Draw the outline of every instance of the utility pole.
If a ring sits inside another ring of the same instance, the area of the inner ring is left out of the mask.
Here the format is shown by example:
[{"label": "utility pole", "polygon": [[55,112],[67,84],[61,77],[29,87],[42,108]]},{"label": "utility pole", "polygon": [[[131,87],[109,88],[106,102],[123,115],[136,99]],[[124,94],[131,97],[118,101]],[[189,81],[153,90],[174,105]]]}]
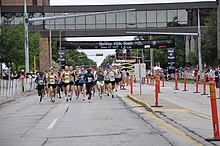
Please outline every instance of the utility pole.
[{"label": "utility pole", "polygon": [[52,67],[52,42],[51,38],[52,40],[51,33],[51,21],[49,19],[49,42],[50,56],[50,61],[49,59],[50,63],[50,67]]},{"label": "utility pole", "polygon": [[60,70],[61,68],[61,30],[59,30],[59,52],[60,52],[59,56],[60,62],[59,60],[60,66]]},{"label": "utility pole", "polygon": [[27,5],[26,0],[24,0],[24,27],[25,31],[24,29],[25,37],[25,41],[24,46],[25,44],[24,48],[25,46],[25,72],[28,73],[29,73],[29,52],[28,37],[28,18],[27,9]]},{"label": "utility pole", "polygon": [[200,80],[202,80],[202,64],[201,49],[201,36],[200,21],[200,11],[198,8],[198,50],[199,64],[199,70]]}]

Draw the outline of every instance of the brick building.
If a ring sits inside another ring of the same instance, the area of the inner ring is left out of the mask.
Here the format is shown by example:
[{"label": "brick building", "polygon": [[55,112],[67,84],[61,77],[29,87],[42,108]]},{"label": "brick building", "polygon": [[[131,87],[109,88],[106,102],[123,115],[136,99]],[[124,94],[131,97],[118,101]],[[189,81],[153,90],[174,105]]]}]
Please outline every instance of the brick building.
[{"label": "brick building", "polygon": [[[2,6],[23,6],[24,4],[24,0],[0,0]],[[27,5],[30,6],[46,6],[50,5],[50,0],[27,0]]]}]

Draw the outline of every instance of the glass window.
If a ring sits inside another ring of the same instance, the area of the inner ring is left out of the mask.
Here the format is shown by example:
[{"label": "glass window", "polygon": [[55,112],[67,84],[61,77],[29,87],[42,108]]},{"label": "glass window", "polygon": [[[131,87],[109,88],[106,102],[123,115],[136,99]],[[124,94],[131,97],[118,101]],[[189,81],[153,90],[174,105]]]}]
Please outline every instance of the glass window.
[{"label": "glass window", "polygon": [[164,10],[162,11],[157,11],[157,22],[166,22],[167,21],[166,18],[167,18],[166,15],[166,11]]},{"label": "glass window", "polygon": [[157,22],[157,27],[166,27],[167,25],[167,23],[165,22]]},{"label": "glass window", "polygon": [[135,28],[136,26],[136,22],[137,18],[136,15],[136,11],[131,11],[133,12],[129,12],[125,13],[127,14],[127,28]]},{"label": "glass window", "polygon": [[95,24],[95,15],[91,16],[86,16],[86,24]]},{"label": "glass window", "polygon": [[125,17],[125,12],[119,12],[121,13],[116,13],[116,20],[117,28],[126,28],[126,23],[125,19],[126,15]]},{"label": "glass window", "polygon": [[65,29],[65,25],[63,24],[56,24],[55,29],[61,30],[60,29],[62,30]]},{"label": "glass window", "polygon": [[109,23],[107,24],[111,23],[115,23],[116,21],[115,17],[115,13],[110,13],[112,14],[106,14],[106,23]]},{"label": "glass window", "polygon": [[[19,24],[23,23],[23,17],[15,17],[15,24]],[[41,21],[41,23],[42,23],[42,22]]]},{"label": "glass window", "polygon": [[106,24],[107,28],[116,28],[116,26],[115,21],[116,23],[115,13],[110,13],[112,14],[106,14],[106,20],[107,26]]},{"label": "glass window", "polygon": [[178,21],[185,22],[187,22],[187,11],[185,10],[178,10]]},{"label": "glass window", "polygon": [[[39,13],[35,13],[33,16],[33,18],[38,18],[43,17],[43,14]],[[35,21],[34,23],[33,21],[34,25],[42,25],[43,23],[43,21]],[[15,23],[16,23],[16,22],[15,21]]]},{"label": "glass window", "polygon": [[168,22],[176,22],[177,20],[177,10],[169,10],[167,11],[168,17]]},{"label": "glass window", "polygon": [[76,29],[85,29],[85,16],[80,16],[82,17],[76,17]]},{"label": "glass window", "polygon": [[156,22],[156,11],[147,11],[147,22]]},{"label": "glass window", "polygon": [[[55,25],[56,29],[59,29],[63,27],[59,26],[60,25],[64,25],[65,24],[64,21],[65,23],[64,19],[65,18],[61,19],[55,19]],[[63,13],[55,13],[55,16],[63,16],[65,14]]]},{"label": "glass window", "polygon": [[[45,27],[47,29],[51,29],[49,28],[54,29],[55,29],[55,22],[54,24],[55,20],[46,20],[45,23],[46,24]],[[45,13],[45,17],[50,17],[54,16],[54,13]]]},{"label": "glass window", "polygon": [[[75,17],[71,17],[73,18],[65,18],[66,25],[67,24],[75,24]],[[74,15],[74,13],[70,13],[67,15]]]},{"label": "glass window", "polygon": [[86,29],[96,29],[96,28],[95,24],[86,24]]},{"label": "glass window", "polygon": [[96,15],[96,28],[102,29],[105,28],[105,20],[106,22],[105,18],[105,14],[99,14],[101,15]]},{"label": "glass window", "polygon": [[102,15],[96,15],[96,24],[105,24],[105,14],[100,14]]},{"label": "glass window", "polygon": [[86,16],[86,29],[95,29],[95,15],[91,15],[93,16]]},{"label": "glass window", "polygon": [[146,27],[146,23],[147,19],[146,18],[147,16],[146,11],[137,11],[137,27],[140,28],[145,28]]},{"label": "glass window", "polygon": [[75,27],[75,24],[66,24],[66,29],[75,29],[76,25]]},{"label": "glass window", "polygon": [[147,27],[156,27],[157,25],[157,23],[155,22],[147,22]]}]

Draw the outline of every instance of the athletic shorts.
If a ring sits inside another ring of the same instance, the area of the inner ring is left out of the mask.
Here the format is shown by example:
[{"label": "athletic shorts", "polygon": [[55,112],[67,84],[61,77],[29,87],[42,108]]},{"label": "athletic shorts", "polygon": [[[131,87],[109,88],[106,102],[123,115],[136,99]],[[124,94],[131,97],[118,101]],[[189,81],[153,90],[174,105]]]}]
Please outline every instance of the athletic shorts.
[{"label": "athletic shorts", "polygon": [[69,84],[70,83],[62,83],[63,87],[67,87]]},{"label": "athletic shorts", "polygon": [[80,84],[78,85],[82,87],[84,84],[85,83],[78,83]]},{"label": "athletic shorts", "polygon": [[58,86],[55,84],[48,84],[48,88],[52,87],[54,89]]},{"label": "athletic shorts", "polygon": [[111,81],[105,81],[107,80],[104,81],[107,86],[110,82]]},{"label": "athletic shorts", "polygon": [[45,85],[37,85],[37,89],[39,90],[44,89]]},{"label": "athletic shorts", "polygon": [[97,85],[100,86],[98,85],[103,86],[105,85],[105,82],[103,81],[97,81]]},{"label": "athletic shorts", "polygon": [[120,80],[119,78],[115,78],[115,83],[118,84],[119,84]]},{"label": "athletic shorts", "polygon": [[57,83],[57,87],[61,87],[60,88],[62,87],[62,83],[58,84]]},{"label": "athletic shorts", "polygon": [[70,86],[74,85],[74,82],[72,81],[70,81],[69,85],[70,83]]},{"label": "athletic shorts", "polygon": [[123,81],[122,80],[122,78],[119,78],[119,82]]},{"label": "athletic shorts", "polygon": [[114,81],[110,81],[110,83],[114,86],[116,82]]},{"label": "athletic shorts", "polygon": [[75,82],[75,86],[79,86],[79,80],[76,80]]},{"label": "athletic shorts", "polygon": [[96,80],[92,82],[93,87],[94,86],[98,83],[97,82]]}]

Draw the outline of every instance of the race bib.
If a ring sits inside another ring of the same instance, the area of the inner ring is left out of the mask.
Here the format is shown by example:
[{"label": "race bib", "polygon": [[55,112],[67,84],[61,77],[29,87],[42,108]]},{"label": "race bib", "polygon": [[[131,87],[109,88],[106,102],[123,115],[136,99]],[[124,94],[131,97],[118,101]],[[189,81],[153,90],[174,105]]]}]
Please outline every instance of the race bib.
[{"label": "race bib", "polygon": [[44,85],[44,81],[43,80],[39,80],[38,83],[40,85]]},{"label": "race bib", "polygon": [[90,77],[88,77],[88,82],[91,83],[93,79]]},{"label": "race bib", "polygon": [[69,76],[65,76],[65,82],[69,82]]},{"label": "race bib", "polygon": [[54,79],[50,79],[50,84],[55,84],[55,80]]}]

